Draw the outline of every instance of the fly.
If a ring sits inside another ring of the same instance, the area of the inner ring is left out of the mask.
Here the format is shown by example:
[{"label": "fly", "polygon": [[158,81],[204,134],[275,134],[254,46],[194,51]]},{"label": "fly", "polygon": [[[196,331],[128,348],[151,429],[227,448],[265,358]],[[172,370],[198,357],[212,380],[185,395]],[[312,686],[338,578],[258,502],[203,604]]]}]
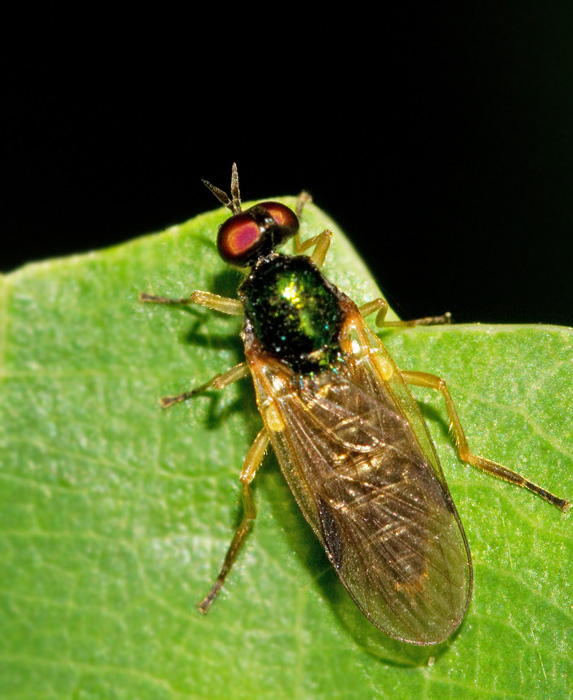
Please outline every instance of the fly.
[{"label": "fly", "polygon": [[[419,645],[436,644],[448,638],[461,624],[471,599],[473,575],[469,546],[425,422],[407,385],[437,389],[443,396],[460,458],[492,475],[530,490],[565,512],[571,504],[499,464],[471,453],[446,381],[429,373],[399,370],[378,337],[369,328],[363,318],[375,313],[378,327],[450,322],[448,316],[405,322],[385,322],[388,305],[381,297],[359,307],[324,277],[321,270],[333,234],[327,230],[302,243],[298,223],[307,196],[301,195],[296,213],[279,202],[264,202],[242,211],[237,170],[233,164],[230,196],[207,182],[203,182],[233,215],[219,227],[217,246],[222,260],[246,271],[235,300],[199,290],[181,300],[141,294],[141,301],[168,304],[194,304],[245,319],[241,334],[247,360],[189,392],[161,399],[164,408],[191,398],[210,388],[221,389],[250,373],[263,425],[246,456],[241,473],[243,514],[214,585],[198,606],[206,614],[224,584],[257,514],[251,485],[270,442],[290,489],[347,591],[370,622],[395,639]],[[296,251],[294,256],[276,252],[291,237]]]}]

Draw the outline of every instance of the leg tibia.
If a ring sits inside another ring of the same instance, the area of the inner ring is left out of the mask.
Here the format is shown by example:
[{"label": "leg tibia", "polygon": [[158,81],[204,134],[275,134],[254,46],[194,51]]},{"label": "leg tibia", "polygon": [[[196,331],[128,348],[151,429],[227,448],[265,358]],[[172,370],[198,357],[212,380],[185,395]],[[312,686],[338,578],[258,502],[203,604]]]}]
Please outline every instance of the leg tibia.
[{"label": "leg tibia", "polygon": [[426,317],[407,321],[384,321],[388,310],[388,303],[382,298],[378,298],[361,306],[360,311],[364,318],[373,313],[378,312],[375,321],[377,326],[386,327],[412,327],[420,325],[439,325],[451,323],[451,315],[449,312],[439,316]]},{"label": "leg tibia", "polygon": [[234,382],[248,375],[249,371],[248,366],[244,361],[224,373],[215,375],[212,379],[200,386],[194,389],[175,396],[168,396],[160,398],[160,403],[163,408],[167,408],[177,403],[185,401],[205,391],[210,388],[218,389],[222,389]]},{"label": "leg tibia", "polygon": [[266,430],[262,429],[255,439],[246,457],[240,477],[243,487],[242,495],[243,501],[243,516],[227,552],[220,572],[214,584],[209,592],[199,604],[199,611],[207,613],[211,605],[219,593],[234,563],[250,529],[252,523],[256,517],[256,508],[250,484],[254,478],[263,458],[269,442]]},{"label": "leg tibia", "polygon": [[402,376],[408,384],[432,389],[442,392],[446,405],[447,413],[451,423],[451,427],[460,458],[464,461],[492,475],[518,486],[523,487],[535,493],[553,505],[565,512],[571,507],[570,502],[555,495],[531,482],[519,474],[493,461],[474,454],[470,450],[463,428],[454,403],[444,379],[428,373],[403,371]]},{"label": "leg tibia", "polygon": [[179,298],[172,298],[152,295],[142,292],[139,297],[140,301],[144,303],[155,303],[169,305],[182,305],[193,304],[201,306],[230,315],[238,316],[243,315],[243,308],[240,300],[225,297],[204,291],[196,290],[191,293],[189,297]]},{"label": "leg tibia", "polygon": [[330,244],[332,233],[328,230],[324,230],[323,232],[303,242],[300,241],[299,233],[296,235],[294,241],[296,254],[300,254],[314,246],[314,249],[311,256],[312,260],[320,270],[324,263]]}]

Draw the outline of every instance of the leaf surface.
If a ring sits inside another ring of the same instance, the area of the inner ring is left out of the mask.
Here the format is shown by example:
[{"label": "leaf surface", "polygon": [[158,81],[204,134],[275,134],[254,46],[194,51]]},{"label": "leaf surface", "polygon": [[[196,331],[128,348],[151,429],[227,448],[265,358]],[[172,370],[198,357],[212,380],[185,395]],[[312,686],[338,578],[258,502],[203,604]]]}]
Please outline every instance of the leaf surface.
[{"label": "leaf surface", "polygon": [[[195,607],[213,582],[241,513],[238,476],[243,458],[261,425],[248,379],[162,412],[156,399],[195,386],[242,360],[240,321],[201,309],[181,309],[139,304],[139,291],[181,297],[198,288],[234,296],[240,275],[219,261],[214,244],[216,227],[227,215],[219,210],[167,231],[96,253],[29,265],[0,280],[0,697],[12,700],[238,698],[491,698],[570,698],[573,674],[573,541],[571,521],[536,497],[460,464],[450,440],[442,397],[416,388],[473,552],[475,579],[474,601],[458,634],[438,647],[419,648],[394,642],[371,626],[350,601],[293,500],[272,454],[256,479],[257,522],[222,593],[208,616],[201,616]],[[485,325],[389,330],[380,335],[402,368],[433,372],[447,379],[473,450],[517,470],[561,496],[573,497],[573,336],[570,328]],[[304,237],[328,226],[336,231],[324,273],[360,304],[379,295],[375,285],[341,233],[312,205],[306,211]]]}]

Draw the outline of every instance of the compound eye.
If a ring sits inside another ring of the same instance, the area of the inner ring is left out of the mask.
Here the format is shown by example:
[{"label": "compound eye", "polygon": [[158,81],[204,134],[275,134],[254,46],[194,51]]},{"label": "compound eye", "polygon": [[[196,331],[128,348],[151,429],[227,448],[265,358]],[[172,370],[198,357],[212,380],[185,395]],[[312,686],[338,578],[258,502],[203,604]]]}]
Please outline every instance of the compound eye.
[{"label": "compound eye", "polygon": [[247,211],[233,216],[221,225],[218,233],[217,246],[221,258],[229,264],[240,266],[248,265],[259,246],[264,233],[259,225]]},{"label": "compound eye", "polygon": [[266,202],[261,205],[266,210],[268,214],[273,220],[276,226],[280,228],[283,232],[285,239],[294,236],[297,232],[299,228],[299,222],[297,216],[289,207],[277,202]]},{"label": "compound eye", "polygon": [[255,205],[244,212],[235,215],[222,224],[219,230],[217,244],[220,257],[230,264],[241,267],[249,266],[259,259],[269,254],[297,233],[299,226],[298,218],[292,210],[277,202],[264,202]]}]

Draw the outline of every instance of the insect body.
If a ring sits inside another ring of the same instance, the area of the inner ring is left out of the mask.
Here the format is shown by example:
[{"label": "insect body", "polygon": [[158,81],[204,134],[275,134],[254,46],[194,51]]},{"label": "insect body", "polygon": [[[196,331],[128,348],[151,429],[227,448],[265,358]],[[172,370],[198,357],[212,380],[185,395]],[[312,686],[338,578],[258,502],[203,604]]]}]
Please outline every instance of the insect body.
[{"label": "insect body", "polygon": [[[256,514],[250,486],[270,441],[282,471],[304,515],[317,536],[346,589],[367,618],[390,636],[415,644],[433,644],[445,640],[460,625],[469,604],[472,587],[471,557],[464,531],[447,486],[428,430],[407,385],[412,384],[442,391],[461,458],[490,473],[531,490],[565,511],[570,504],[500,465],[470,453],[453,401],[442,378],[424,373],[399,371],[383,345],[364,322],[364,317],[378,310],[377,322],[382,326],[388,305],[380,298],[360,308],[323,276],[320,270],[328,249],[331,234],[327,231],[301,244],[298,235],[298,215],[280,203],[268,202],[241,211],[237,171],[234,165],[230,196],[205,183],[234,214],[219,229],[218,248],[223,259],[248,271],[238,291],[239,301],[194,291],[188,299],[173,300],[142,294],[142,301],[166,303],[194,303],[229,314],[244,315],[243,337],[246,361],[190,392],[161,400],[164,406],[190,398],[209,387],[221,388],[251,372],[264,425],[250,449],[241,472],[244,513],[215,584],[199,606],[205,613],[219,592]],[[297,255],[291,256],[276,252],[277,247],[294,236]],[[404,324],[446,322],[443,317]],[[311,257],[299,253],[314,248]]]}]

